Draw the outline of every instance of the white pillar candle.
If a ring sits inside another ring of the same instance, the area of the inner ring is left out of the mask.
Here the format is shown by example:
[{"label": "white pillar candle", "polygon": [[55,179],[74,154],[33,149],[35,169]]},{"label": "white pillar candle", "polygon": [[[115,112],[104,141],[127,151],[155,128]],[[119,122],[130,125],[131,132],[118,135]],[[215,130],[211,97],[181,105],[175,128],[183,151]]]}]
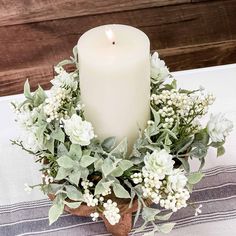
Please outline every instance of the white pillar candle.
[{"label": "white pillar candle", "polygon": [[111,136],[116,136],[118,141],[127,136],[130,150],[138,135],[139,128],[144,129],[150,116],[150,109],[149,105],[150,97],[150,43],[146,34],[134,27],[123,25],[104,25],[92,29],[83,34],[78,41],[78,50],[80,77],[81,100],[85,106],[85,118],[93,124],[96,133],[101,140]]}]

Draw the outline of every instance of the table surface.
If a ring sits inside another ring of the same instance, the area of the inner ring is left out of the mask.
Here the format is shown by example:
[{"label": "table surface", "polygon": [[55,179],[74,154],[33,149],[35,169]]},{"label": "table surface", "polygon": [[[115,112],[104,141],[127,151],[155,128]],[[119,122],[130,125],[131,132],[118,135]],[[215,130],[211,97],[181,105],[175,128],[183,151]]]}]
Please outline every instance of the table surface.
[{"label": "table surface", "polygon": [[[24,183],[35,184],[40,182],[39,166],[34,163],[34,158],[16,147],[11,145],[9,140],[16,138],[20,135],[21,131],[14,121],[14,115],[9,105],[12,100],[22,99],[22,95],[0,97],[0,156],[1,160],[0,169],[0,192],[5,194],[0,194],[0,235],[32,235],[36,234],[45,235],[79,235],[77,230],[82,230],[80,235],[104,235],[104,228],[101,222],[92,227],[91,223],[87,218],[85,223],[82,218],[76,219],[72,216],[64,215],[58,224],[48,227],[47,217],[47,213],[50,203],[39,190],[34,190],[29,196],[24,190]],[[223,235],[229,235],[236,231],[236,147],[235,143],[236,139],[236,128],[235,128],[226,142],[226,154],[222,157],[216,159],[214,150],[210,150],[208,156],[205,167],[207,175],[206,179],[201,183],[193,194],[196,201],[201,202],[201,196],[203,196],[202,202],[206,201],[206,213],[201,220],[190,220],[189,221],[182,215],[176,218],[177,227],[170,235],[174,236],[183,235]],[[197,88],[201,85],[214,94],[217,98],[213,106],[211,107],[210,112],[215,113],[221,112],[226,113],[227,117],[233,121],[236,127],[236,64],[176,72],[172,73],[177,80],[179,86],[183,88]],[[222,197],[214,198],[214,193],[209,191],[218,183],[218,196],[224,192]],[[226,201],[230,207],[226,212],[222,207]],[[41,216],[38,211],[32,211],[36,206],[40,206]],[[193,169],[197,169],[197,163],[193,163]],[[210,206],[213,198],[215,206]],[[24,225],[26,222],[31,222],[29,226]],[[215,208],[219,210],[215,212],[210,211]],[[85,229],[85,225],[89,225],[89,230]],[[39,222],[37,227],[32,223]],[[209,200],[205,199],[207,194]],[[183,218],[185,222],[183,225]]]}]

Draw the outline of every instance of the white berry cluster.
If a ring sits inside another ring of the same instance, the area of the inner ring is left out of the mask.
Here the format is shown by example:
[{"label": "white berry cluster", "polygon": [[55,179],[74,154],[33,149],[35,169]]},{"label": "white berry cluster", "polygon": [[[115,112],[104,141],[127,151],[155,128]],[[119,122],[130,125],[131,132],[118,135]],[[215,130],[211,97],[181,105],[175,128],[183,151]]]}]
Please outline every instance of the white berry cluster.
[{"label": "white berry cluster", "polygon": [[148,198],[152,200],[156,204],[160,204],[160,206],[171,210],[175,212],[179,209],[188,206],[186,202],[190,196],[189,192],[186,187],[187,182],[187,178],[181,169],[174,169],[174,163],[171,156],[164,149],[159,151],[155,151],[151,154],[148,153],[144,158],[145,165],[142,169],[142,173],[134,173],[131,177],[135,184],[141,184],[142,192],[144,198]]},{"label": "white berry cluster", "polygon": [[[211,93],[206,95],[202,92],[199,92],[191,94],[181,92],[175,89],[170,90],[162,90],[160,94],[155,94],[155,93],[151,95],[151,102],[153,105],[158,107],[158,111],[162,119],[162,124],[163,128],[169,128],[169,129],[173,127],[177,119],[184,119],[186,123],[194,117],[201,118],[201,116],[206,114],[208,110],[208,106],[212,104],[215,99]],[[196,125],[192,123],[196,130],[199,128],[199,124]],[[195,119],[195,123],[197,122]]]},{"label": "white berry cluster", "polygon": [[91,213],[90,215],[93,221],[97,221],[98,217],[99,217],[99,213],[97,212],[93,212],[95,213]]},{"label": "white berry cluster", "polygon": [[116,202],[112,202],[112,200],[110,199],[108,200],[103,205],[104,209],[103,213],[111,225],[114,225],[119,222],[119,221],[121,217],[119,213],[119,207],[118,209],[117,204]]},{"label": "white berry cluster", "polygon": [[66,118],[67,116],[67,111],[62,107],[67,103],[68,103],[71,97],[68,91],[68,90],[58,87],[60,88],[55,88],[53,93],[51,97],[50,97],[45,100],[44,111],[47,117],[46,121],[49,123],[54,120],[58,120],[61,118]]},{"label": "white berry cluster", "polygon": [[98,205],[99,201],[98,198],[97,198],[90,192],[89,187],[93,187],[93,182],[91,182],[87,180],[83,180],[81,183],[82,187],[83,187],[84,191],[83,197],[84,201],[87,205],[88,206],[94,207]]},{"label": "white berry cluster", "polygon": [[42,175],[42,178],[44,181],[46,185],[47,185],[53,182],[54,180],[55,179],[51,176],[50,175],[50,170],[47,170],[45,174],[44,172]]}]

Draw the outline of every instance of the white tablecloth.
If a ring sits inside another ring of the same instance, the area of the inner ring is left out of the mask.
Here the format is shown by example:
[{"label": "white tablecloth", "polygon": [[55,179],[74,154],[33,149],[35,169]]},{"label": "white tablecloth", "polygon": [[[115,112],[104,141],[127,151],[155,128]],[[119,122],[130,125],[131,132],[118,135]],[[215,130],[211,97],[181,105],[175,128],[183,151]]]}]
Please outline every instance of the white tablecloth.
[{"label": "white tablecloth", "polygon": [[[34,190],[29,196],[24,190],[24,183],[35,184],[40,183],[40,173],[38,172],[39,166],[36,165],[33,158],[15,146],[12,146],[9,140],[16,138],[20,135],[20,130],[14,120],[14,115],[10,108],[10,101],[14,100],[21,99],[23,95],[14,95],[0,98],[0,180],[0,208],[7,205],[14,208],[19,203],[45,199],[45,197],[40,191]],[[200,69],[183,71],[173,73],[178,82],[179,86],[185,88],[198,88],[200,84],[217,97],[217,99],[209,112],[222,112],[226,113],[227,117],[234,122],[235,129],[227,140],[226,146],[226,153],[223,157],[215,158],[215,154],[212,149],[209,153],[205,168],[207,169],[219,166],[236,166],[236,64]],[[236,218],[229,220],[216,223],[212,222],[211,223],[194,225],[174,230],[170,235],[174,236],[185,235],[215,235],[234,235],[233,232],[236,232]],[[67,235],[67,233],[60,233],[51,234],[52,235]],[[32,231],[31,233],[23,235],[33,235]],[[74,235],[72,232],[68,235]],[[194,164],[196,169],[196,162]],[[1,230],[1,221],[0,228]]]}]

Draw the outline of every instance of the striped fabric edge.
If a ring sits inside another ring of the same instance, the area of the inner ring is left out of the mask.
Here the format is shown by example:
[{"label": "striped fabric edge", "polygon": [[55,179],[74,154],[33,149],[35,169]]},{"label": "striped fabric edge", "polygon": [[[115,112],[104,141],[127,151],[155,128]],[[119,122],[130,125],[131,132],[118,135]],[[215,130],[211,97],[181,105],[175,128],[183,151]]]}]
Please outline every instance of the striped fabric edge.
[{"label": "striped fabric edge", "polygon": [[[12,204],[4,205],[0,205],[0,212],[6,209],[10,210],[8,211],[12,210],[12,211],[16,209],[22,209],[22,207],[34,206],[38,206],[40,204],[45,204],[50,205],[50,200],[46,198],[44,199],[36,200],[32,201],[22,202]],[[223,172],[227,173],[230,172],[235,172],[236,170],[236,165],[232,165],[230,166],[219,166],[208,169],[203,171],[206,177],[209,176],[213,176]]]},{"label": "striped fabric edge", "polygon": [[[198,222],[198,224],[203,223],[210,217],[210,219],[217,219],[220,217],[224,217],[224,219],[226,219],[231,216],[236,218],[236,209],[229,211],[214,212],[202,214],[197,217],[193,216],[182,218],[174,221],[176,222],[178,226],[179,225],[183,224],[183,227],[191,225],[191,222]],[[19,234],[19,236],[28,235],[38,235],[51,232],[55,232],[70,229],[72,229],[83,225],[94,224],[102,223],[103,221],[101,220],[99,220],[95,222],[86,222],[57,228],[48,230],[31,232],[27,233]],[[223,201],[228,200],[234,198],[236,198],[236,194],[235,196],[225,197],[227,198],[216,199],[212,199],[204,201],[194,202],[197,204],[201,204],[213,202],[218,201]],[[102,236],[103,235],[111,235],[109,234],[98,234]],[[152,228],[150,227],[146,228],[150,230]]]}]

